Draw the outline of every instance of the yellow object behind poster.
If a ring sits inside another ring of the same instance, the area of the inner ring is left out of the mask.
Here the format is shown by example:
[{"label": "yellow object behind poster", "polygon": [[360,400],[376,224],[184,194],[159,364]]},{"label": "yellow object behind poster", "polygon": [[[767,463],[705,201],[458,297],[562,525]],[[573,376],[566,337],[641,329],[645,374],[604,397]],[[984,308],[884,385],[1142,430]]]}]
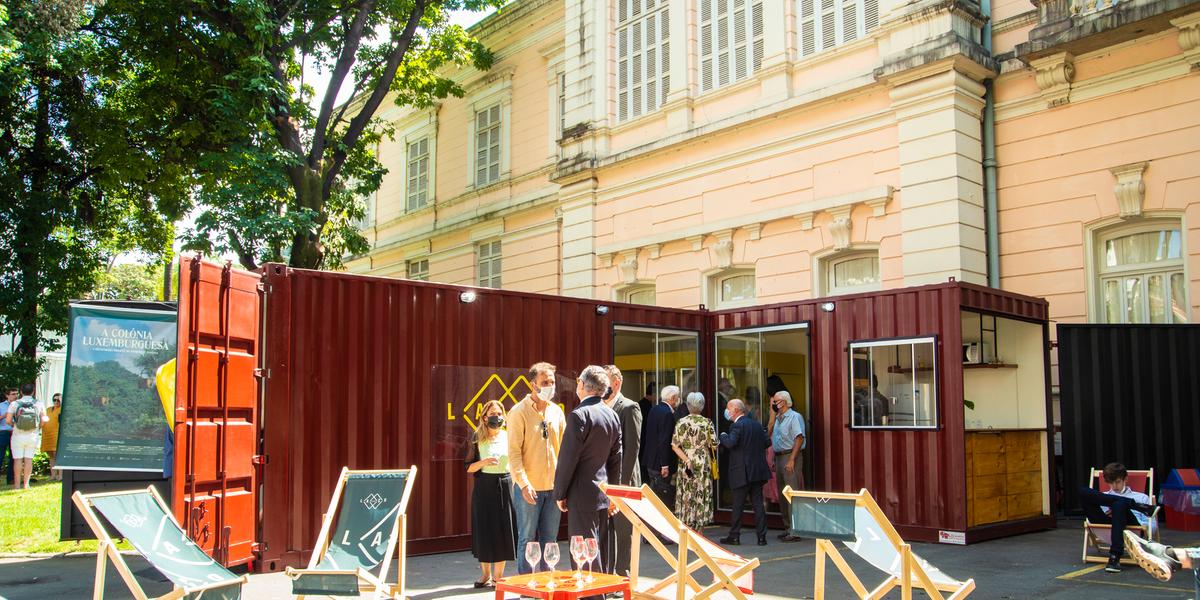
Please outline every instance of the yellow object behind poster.
[{"label": "yellow object behind poster", "polygon": [[155,378],[156,389],[163,409],[166,423],[174,431],[174,416],[176,369],[176,359],[171,359],[156,369]]}]

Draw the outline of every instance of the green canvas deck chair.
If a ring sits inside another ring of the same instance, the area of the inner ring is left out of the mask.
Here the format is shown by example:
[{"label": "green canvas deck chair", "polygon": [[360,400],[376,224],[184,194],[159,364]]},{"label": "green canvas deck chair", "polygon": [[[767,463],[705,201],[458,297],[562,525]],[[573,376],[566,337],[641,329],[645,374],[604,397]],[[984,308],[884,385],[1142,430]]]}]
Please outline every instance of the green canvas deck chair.
[{"label": "green canvas deck chair", "polygon": [[[666,591],[667,597],[676,599],[733,598],[744,600],[753,593],[753,570],[761,564],[757,558],[744,558],[729,551],[683,524],[646,484],[640,488],[613,485],[601,486],[610,500],[631,523],[636,534],[632,539],[630,551],[630,582],[633,598],[663,598],[659,594]],[[662,580],[644,588],[639,587],[638,576],[641,542],[643,537],[674,572]],[[703,584],[693,575],[699,570],[707,570],[712,576],[711,583]],[[668,549],[660,540],[660,536],[678,545],[673,549]]]},{"label": "green canvas deck chair", "polygon": [[[914,588],[923,590],[931,598],[937,600],[959,600],[968,596],[976,588],[973,578],[963,582],[951,578],[916,555],[909,544],[903,540],[866,489],[854,493],[804,492],[785,487],[784,494],[790,501],[792,509],[790,530],[793,535],[816,538],[814,600],[823,600],[825,596],[825,558],[831,559],[860,600],[875,600],[885,596],[896,587],[900,587],[902,600],[912,600]],[[841,541],[846,547],[887,576],[885,580],[872,590],[868,590],[840,553],[833,541]]]},{"label": "green canvas deck chair", "polygon": [[173,592],[158,596],[153,600],[173,600],[183,598],[191,600],[236,600],[240,598],[242,585],[248,581],[248,575],[237,576],[215,561],[187,537],[169,508],[152,485],[146,489],[92,494],[73,493],[72,500],[99,541],[93,599],[103,599],[107,561],[111,561],[136,600],[151,600],[134,576],[99,517],[103,515],[118,536],[124,538],[154,567],[174,584]]},{"label": "green canvas deck chair", "polygon": [[[404,598],[406,573],[406,510],[417,469],[413,466],[406,470],[382,470],[360,471],[343,468],[329,505],[308,567],[304,569],[286,568],[286,575],[293,580],[292,594],[302,597],[308,595],[331,596],[358,596],[362,591],[370,592],[373,598]],[[386,584],[389,566],[399,544],[397,584]]]}]

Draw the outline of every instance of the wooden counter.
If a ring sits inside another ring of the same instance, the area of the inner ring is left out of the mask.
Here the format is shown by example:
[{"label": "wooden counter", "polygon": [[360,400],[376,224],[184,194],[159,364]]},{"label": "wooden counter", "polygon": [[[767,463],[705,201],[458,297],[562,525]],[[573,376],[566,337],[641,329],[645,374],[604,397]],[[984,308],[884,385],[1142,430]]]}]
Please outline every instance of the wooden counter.
[{"label": "wooden counter", "polygon": [[968,527],[1039,516],[1043,514],[1042,432],[1036,431],[969,431],[965,433],[966,459]]}]

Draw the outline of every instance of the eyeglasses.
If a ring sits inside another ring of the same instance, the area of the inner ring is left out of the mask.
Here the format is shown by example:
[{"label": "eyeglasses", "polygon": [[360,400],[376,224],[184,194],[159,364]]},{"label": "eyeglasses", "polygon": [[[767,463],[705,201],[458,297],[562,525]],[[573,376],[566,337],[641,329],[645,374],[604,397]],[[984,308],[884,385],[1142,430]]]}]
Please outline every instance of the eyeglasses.
[{"label": "eyeglasses", "polygon": [[543,439],[548,439],[548,421],[544,420],[540,422],[541,431]]}]

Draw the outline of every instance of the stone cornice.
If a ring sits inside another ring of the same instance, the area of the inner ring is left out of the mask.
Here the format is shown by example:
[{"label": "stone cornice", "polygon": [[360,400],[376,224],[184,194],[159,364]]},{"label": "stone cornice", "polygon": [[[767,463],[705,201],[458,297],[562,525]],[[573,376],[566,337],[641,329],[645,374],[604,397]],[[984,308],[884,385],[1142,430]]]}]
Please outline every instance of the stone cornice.
[{"label": "stone cornice", "polygon": [[[848,219],[849,212],[855,205],[863,204],[871,208],[874,216],[882,216],[894,190],[891,186],[883,185],[869,188],[855,192],[817,199],[811,201],[710,222],[685,228],[617,242],[598,247],[596,251],[602,262],[611,262],[612,256],[646,248],[656,255],[663,244],[680,241],[689,241],[694,252],[702,249],[705,238],[711,235],[717,239],[718,245],[731,239],[735,230],[745,230],[751,239],[757,239],[761,234],[762,224],[789,218],[794,218],[811,223],[814,216],[824,211],[843,215]],[[719,259],[723,249],[717,249]]]}]

